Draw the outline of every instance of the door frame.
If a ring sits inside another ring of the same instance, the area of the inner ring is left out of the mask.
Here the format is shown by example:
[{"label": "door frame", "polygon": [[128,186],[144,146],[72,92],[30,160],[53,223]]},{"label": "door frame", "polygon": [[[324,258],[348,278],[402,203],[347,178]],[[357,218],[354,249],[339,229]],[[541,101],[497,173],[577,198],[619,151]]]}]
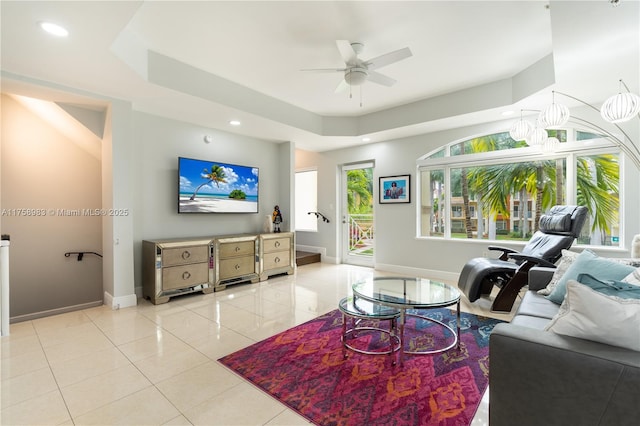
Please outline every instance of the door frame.
[{"label": "door frame", "polygon": [[[347,171],[370,168],[375,170],[375,165],[373,161],[364,161],[356,163],[343,164],[340,169],[340,190],[339,188],[341,206],[340,211],[340,219],[341,223],[339,235],[341,248],[340,253],[341,263],[360,266],[375,267],[375,236],[373,239],[373,256],[364,256],[351,253],[349,249],[349,223],[348,219],[349,215],[347,197]],[[374,197],[373,208],[373,221],[375,225],[375,180],[372,173],[372,197]]]}]

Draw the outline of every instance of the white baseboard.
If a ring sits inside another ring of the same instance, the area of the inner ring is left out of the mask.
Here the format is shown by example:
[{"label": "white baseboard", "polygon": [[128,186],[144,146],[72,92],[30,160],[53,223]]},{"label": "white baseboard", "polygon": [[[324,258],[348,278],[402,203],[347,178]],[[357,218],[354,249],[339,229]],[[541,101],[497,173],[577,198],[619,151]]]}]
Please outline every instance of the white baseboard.
[{"label": "white baseboard", "polygon": [[313,253],[317,253],[321,254],[321,258],[326,256],[326,248],[322,247],[311,246],[296,244],[296,249],[297,251],[301,251]]},{"label": "white baseboard", "polygon": [[375,268],[376,270],[392,272],[407,275],[443,281],[450,284],[454,284],[458,282],[459,273],[418,268],[394,265],[386,264],[376,264]]},{"label": "white baseboard", "polygon": [[10,318],[10,323],[14,323],[32,320],[45,317],[76,311],[90,308],[100,306],[103,304],[102,301],[94,301],[76,305],[59,308],[43,311],[23,315],[15,316]]},{"label": "white baseboard", "polygon": [[105,291],[104,294],[104,305],[108,306],[115,310],[115,309],[119,309],[124,308],[135,306],[137,305],[137,298],[136,294],[133,294],[125,296],[114,297]]}]

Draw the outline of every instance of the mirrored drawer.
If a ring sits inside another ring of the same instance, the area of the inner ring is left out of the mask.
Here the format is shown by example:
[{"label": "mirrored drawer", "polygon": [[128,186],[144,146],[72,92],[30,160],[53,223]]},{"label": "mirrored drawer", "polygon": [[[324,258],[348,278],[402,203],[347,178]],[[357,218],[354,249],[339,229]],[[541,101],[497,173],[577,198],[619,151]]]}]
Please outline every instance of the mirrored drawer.
[{"label": "mirrored drawer", "polygon": [[228,259],[220,259],[220,266],[219,275],[221,280],[254,273],[256,272],[255,261],[253,254],[252,256],[248,256]]},{"label": "mirrored drawer", "polygon": [[208,262],[209,252],[209,246],[205,245],[199,246],[190,246],[175,248],[162,249],[162,267],[205,262]]},{"label": "mirrored drawer", "polygon": [[291,238],[285,237],[287,238],[267,239],[262,240],[263,247],[263,251],[266,253],[278,251],[289,250],[291,242]]},{"label": "mirrored drawer", "polygon": [[227,258],[236,256],[255,255],[255,241],[240,241],[238,242],[228,242],[220,243],[219,248],[219,256],[222,260],[222,258]]},{"label": "mirrored drawer", "polygon": [[268,253],[265,254],[263,260],[263,268],[266,270],[290,266],[290,255],[289,251],[282,251],[284,252]]},{"label": "mirrored drawer", "polygon": [[163,290],[184,288],[208,282],[208,263],[200,263],[181,266],[166,267],[162,269],[162,286]]}]

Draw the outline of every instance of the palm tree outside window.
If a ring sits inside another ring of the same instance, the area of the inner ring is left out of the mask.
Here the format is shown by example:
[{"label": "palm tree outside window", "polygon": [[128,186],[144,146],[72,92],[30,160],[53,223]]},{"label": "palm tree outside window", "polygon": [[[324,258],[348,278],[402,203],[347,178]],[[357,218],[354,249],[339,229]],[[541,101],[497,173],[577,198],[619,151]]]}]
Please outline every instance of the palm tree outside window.
[{"label": "palm tree outside window", "polygon": [[[552,206],[558,204],[576,204],[586,206],[590,216],[577,243],[593,245],[618,245],[620,228],[620,211],[619,192],[620,184],[619,149],[596,134],[565,129],[560,129],[548,134],[558,138],[562,143],[555,153],[542,152],[539,147],[528,147],[525,143],[512,140],[507,132],[503,132],[451,143],[447,149],[440,148],[418,160],[421,185],[427,185],[428,191],[419,191],[423,196],[421,200],[420,231],[423,237],[502,240],[528,240],[537,229],[540,216]],[[451,217],[444,221],[440,209],[448,203],[451,207]],[[593,139],[588,148],[576,140]]]}]

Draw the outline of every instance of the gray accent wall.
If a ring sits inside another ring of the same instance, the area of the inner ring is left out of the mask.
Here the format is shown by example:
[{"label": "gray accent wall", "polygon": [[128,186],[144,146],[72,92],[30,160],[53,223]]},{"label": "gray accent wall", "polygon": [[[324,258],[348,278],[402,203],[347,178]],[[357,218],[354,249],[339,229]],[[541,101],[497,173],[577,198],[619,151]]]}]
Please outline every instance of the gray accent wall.
[{"label": "gray accent wall", "polygon": [[[139,112],[132,112],[133,134],[132,181],[127,188],[132,194],[132,209],[134,213],[133,237],[134,247],[136,292],[140,295],[141,277],[141,252],[142,240],[262,232],[264,217],[272,213],[274,205],[279,204],[284,217],[283,231],[290,230],[292,213],[290,196],[293,157],[289,143],[279,144],[197,126],[187,123]],[[250,166],[259,168],[259,212],[255,214],[178,214],[178,157],[184,157]],[[213,138],[209,144],[204,141],[205,134]]]}]

